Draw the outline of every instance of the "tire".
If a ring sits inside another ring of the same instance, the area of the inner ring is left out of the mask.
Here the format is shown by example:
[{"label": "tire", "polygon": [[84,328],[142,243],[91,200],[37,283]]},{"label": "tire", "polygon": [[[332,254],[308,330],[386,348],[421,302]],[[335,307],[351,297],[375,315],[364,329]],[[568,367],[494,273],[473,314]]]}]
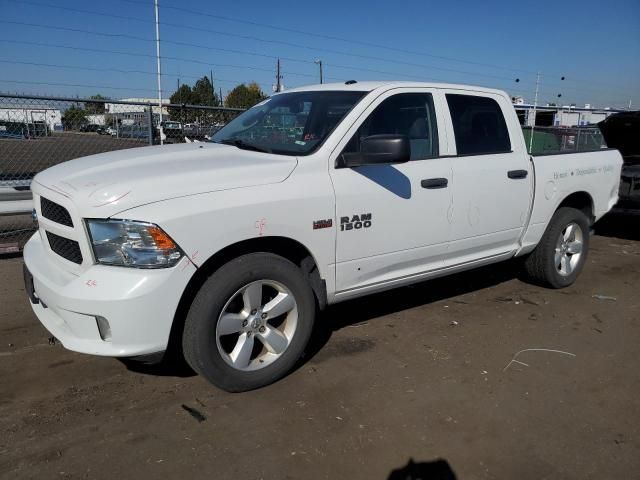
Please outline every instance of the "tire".
[{"label": "tire", "polygon": [[527,276],[534,282],[545,286],[558,289],[572,285],[584,266],[588,254],[590,222],[588,218],[582,211],[568,207],[561,207],[554,214],[541,240],[533,252],[526,258],[524,265]]},{"label": "tire", "polygon": [[231,392],[239,392],[255,389],[277,381],[291,371],[303,354],[311,334],[316,313],[316,302],[311,286],[299,268],[288,260],[270,253],[255,253],[242,256],[225,264],[206,280],[195,297],[186,318],[182,341],[185,359],[193,369],[219,388]]}]

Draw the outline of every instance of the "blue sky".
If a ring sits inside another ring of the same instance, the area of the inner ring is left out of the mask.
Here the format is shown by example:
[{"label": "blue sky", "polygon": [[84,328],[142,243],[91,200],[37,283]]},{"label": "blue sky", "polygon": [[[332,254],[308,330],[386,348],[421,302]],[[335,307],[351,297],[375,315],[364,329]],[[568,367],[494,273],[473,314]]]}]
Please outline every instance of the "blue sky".
[{"label": "blue sky", "polygon": [[[580,1],[410,1],[382,2],[357,0],[310,2],[282,0],[276,2],[183,0],[174,2],[160,0],[164,91],[171,94],[178,82],[189,83],[213,69],[215,87],[227,91],[240,82],[257,81],[266,92],[274,82],[276,57],[281,57],[285,87],[292,87],[318,82],[316,58],[323,59],[326,81],[388,79],[438,81],[477,84],[501,88],[532,101],[537,70],[542,74],[540,102],[557,101],[560,93],[562,103],[589,103],[599,106],[627,107],[628,102],[640,109],[640,0]],[[153,0],[108,0],[103,2],[39,0],[0,0],[0,91],[59,95],[86,96],[97,93],[115,98],[156,96]]]}]

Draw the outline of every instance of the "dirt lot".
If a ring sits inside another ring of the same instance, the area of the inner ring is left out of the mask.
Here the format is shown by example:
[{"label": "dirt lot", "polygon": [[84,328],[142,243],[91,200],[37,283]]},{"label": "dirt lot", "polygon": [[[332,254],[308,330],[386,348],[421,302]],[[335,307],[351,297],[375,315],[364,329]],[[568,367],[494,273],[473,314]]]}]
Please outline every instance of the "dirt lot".
[{"label": "dirt lot", "polygon": [[[520,282],[512,262],[339,305],[325,313],[310,358],[295,372],[275,385],[246,394],[226,394],[196,376],[72,353],[47,342],[48,335],[30,311],[21,284],[21,258],[0,260],[0,467],[1,478],[229,478],[244,479],[351,478],[384,479],[413,459],[408,474],[389,478],[460,479],[568,479],[636,478],[640,469],[640,377],[638,373],[640,345],[640,223],[637,218],[608,221],[594,238],[587,266],[575,286],[557,292]],[[509,363],[517,351],[536,348],[557,349],[571,354],[531,351],[517,355],[518,363]]]}]

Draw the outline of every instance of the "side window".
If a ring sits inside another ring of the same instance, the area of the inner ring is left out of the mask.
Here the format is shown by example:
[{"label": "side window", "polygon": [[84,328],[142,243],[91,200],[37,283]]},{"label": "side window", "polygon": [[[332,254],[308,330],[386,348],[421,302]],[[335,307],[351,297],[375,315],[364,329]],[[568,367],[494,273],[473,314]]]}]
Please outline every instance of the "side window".
[{"label": "side window", "polygon": [[451,114],[458,155],[474,155],[511,152],[511,146],[506,123],[502,112],[497,102],[491,98],[478,96],[453,94],[445,94]]},{"label": "side window", "polygon": [[344,149],[343,153],[356,153],[360,151],[360,143],[363,138],[373,135],[384,134],[398,134],[408,136],[411,144],[411,160],[420,160],[438,156],[438,140],[435,113],[431,94],[421,93],[406,93],[392,96],[383,101],[369,116],[363,123]]}]

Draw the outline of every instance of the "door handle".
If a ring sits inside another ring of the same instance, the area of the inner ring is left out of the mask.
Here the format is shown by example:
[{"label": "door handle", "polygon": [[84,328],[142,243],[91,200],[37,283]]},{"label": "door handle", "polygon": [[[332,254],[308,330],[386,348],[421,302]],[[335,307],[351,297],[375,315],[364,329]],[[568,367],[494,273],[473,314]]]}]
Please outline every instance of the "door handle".
[{"label": "door handle", "polygon": [[432,178],[430,179],[425,179],[421,180],[421,184],[422,188],[431,189],[437,189],[446,188],[448,185],[448,178]]},{"label": "door handle", "polygon": [[528,174],[528,170],[512,170],[507,173],[509,179],[522,179],[526,178]]}]

